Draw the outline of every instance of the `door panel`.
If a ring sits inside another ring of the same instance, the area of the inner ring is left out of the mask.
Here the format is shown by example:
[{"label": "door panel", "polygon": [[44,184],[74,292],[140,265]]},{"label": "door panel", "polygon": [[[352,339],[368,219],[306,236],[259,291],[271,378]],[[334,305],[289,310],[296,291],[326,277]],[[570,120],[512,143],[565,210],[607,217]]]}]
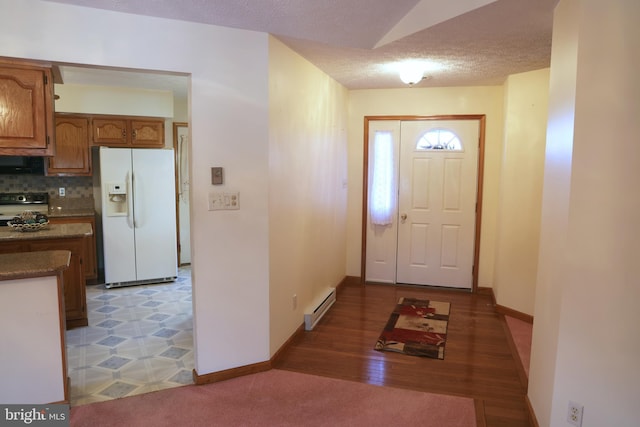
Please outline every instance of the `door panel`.
[{"label": "door panel", "polygon": [[441,260],[441,268],[457,268],[459,267],[457,259],[458,250],[460,242],[460,227],[453,225],[442,225],[442,237]]},{"label": "door panel", "polygon": [[427,224],[411,223],[410,246],[410,265],[421,266],[428,268],[430,261],[428,258],[429,253],[425,249],[429,246],[425,243],[429,241],[430,225]]},{"label": "door panel", "polygon": [[411,190],[412,188],[412,208],[428,210],[430,209],[430,188],[419,185],[420,183],[428,181],[430,179],[432,172],[432,164],[431,159],[413,159],[413,172]]},{"label": "door panel", "polygon": [[[397,263],[396,283],[454,287],[459,288],[471,288],[473,281],[472,275],[475,232],[475,211],[477,191],[479,124],[478,120],[449,120],[445,121],[405,121],[401,123],[400,149],[399,208],[400,220],[398,230]],[[421,150],[416,148],[418,140],[429,130],[447,129],[453,131],[462,143],[462,150],[454,151],[442,149]]]},{"label": "door panel", "polygon": [[461,203],[462,167],[462,161],[459,159],[444,159],[444,175],[443,198],[443,210],[451,212],[454,211],[459,211],[461,208]]}]

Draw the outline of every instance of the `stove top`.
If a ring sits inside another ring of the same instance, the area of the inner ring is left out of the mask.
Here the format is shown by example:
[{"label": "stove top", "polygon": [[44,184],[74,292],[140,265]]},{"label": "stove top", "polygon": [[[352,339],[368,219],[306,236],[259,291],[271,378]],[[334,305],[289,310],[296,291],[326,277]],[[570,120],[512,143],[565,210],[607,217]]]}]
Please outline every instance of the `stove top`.
[{"label": "stove top", "polygon": [[49,197],[48,193],[0,193],[0,226],[6,226],[8,221],[9,221],[14,217],[19,215],[23,212],[28,210],[45,214],[48,214],[48,205]]},{"label": "stove top", "polygon": [[49,197],[48,193],[0,193],[0,205],[18,205],[25,204],[23,205],[36,204],[48,204]]}]

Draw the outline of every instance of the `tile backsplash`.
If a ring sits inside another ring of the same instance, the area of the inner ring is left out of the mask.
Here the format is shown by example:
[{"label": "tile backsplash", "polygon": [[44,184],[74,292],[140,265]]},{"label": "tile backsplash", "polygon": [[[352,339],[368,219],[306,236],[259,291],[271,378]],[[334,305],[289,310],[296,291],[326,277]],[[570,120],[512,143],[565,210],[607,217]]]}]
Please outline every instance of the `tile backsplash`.
[{"label": "tile backsplash", "polygon": [[0,193],[7,193],[32,192],[46,192],[52,197],[58,195],[58,191],[61,186],[65,188],[66,197],[81,198],[88,198],[93,197],[93,180],[91,176],[83,177],[54,177],[30,175],[0,175]]}]

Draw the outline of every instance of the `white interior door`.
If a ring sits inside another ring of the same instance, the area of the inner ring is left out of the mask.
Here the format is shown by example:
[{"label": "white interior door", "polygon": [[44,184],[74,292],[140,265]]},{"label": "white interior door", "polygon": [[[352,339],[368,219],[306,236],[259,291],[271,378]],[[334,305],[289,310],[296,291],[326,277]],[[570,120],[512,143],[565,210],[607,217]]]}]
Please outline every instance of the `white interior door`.
[{"label": "white interior door", "polygon": [[[401,122],[398,212],[399,216],[398,229],[396,283],[440,286],[471,289],[473,282],[473,272],[478,161],[479,124],[477,120],[405,121]],[[449,147],[438,144],[452,141]]]}]

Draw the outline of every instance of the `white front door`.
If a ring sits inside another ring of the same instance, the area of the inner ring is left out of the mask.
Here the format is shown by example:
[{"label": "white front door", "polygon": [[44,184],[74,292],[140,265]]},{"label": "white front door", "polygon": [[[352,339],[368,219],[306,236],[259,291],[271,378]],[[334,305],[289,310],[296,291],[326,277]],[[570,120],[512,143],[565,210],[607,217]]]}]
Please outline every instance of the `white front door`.
[{"label": "white front door", "polygon": [[401,121],[398,211],[398,228],[396,282],[401,283],[450,287],[471,289],[473,284],[473,270],[478,166],[479,120],[431,120],[427,121]]}]

